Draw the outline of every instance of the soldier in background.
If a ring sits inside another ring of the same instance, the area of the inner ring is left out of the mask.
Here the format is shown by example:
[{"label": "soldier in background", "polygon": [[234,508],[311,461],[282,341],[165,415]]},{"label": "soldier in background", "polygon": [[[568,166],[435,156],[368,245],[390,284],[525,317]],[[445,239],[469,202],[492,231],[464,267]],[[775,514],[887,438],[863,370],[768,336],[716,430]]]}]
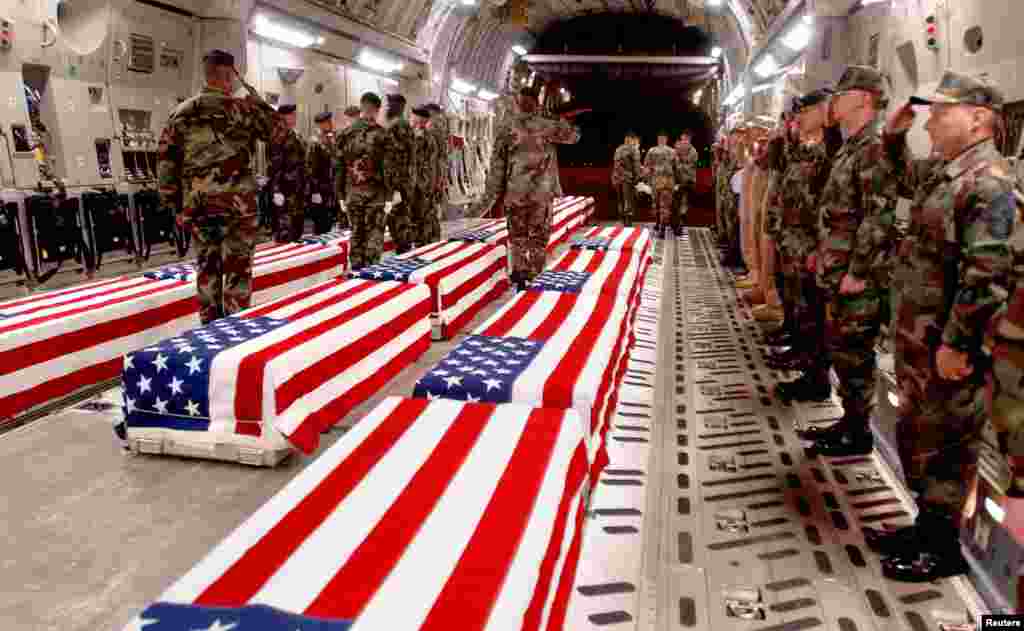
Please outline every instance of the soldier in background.
[{"label": "soldier in background", "polygon": [[442,213],[448,208],[448,188],[447,183],[450,166],[450,145],[449,122],[442,109],[438,104],[432,103],[427,105],[431,112],[431,119],[430,132],[434,135],[437,154],[436,153],[437,168],[432,211],[428,217],[427,232],[428,242],[440,241],[441,237],[441,227],[440,220]]},{"label": "soldier in background", "polygon": [[413,196],[413,170],[414,130],[404,116],[406,101],[401,94],[390,94],[386,96],[385,127],[388,131],[391,150],[389,154],[389,169],[393,175],[393,183],[395,190],[392,208],[388,218],[388,227],[396,248],[396,254],[402,254],[411,250],[415,237],[413,233],[411,200]]},{"label": "soldier in background", "polygon": [[197,249],[197,290],[200,306],[200,319],[204,324],[250,307],[252,284],[252,260],[257,234],[257,181],[250,167],[257,140],[272,144],[283,144],[289,132],[284,120],[248,86],[249,97],[232,98],[237,75],[232,54],[214,49],[203,58],[206,86],[196,95],[174,109],[161,136],[158,169],[160,204],[178,215],[181,226],[191,225]]},{"label": "soldier in background", "polygon": [[418,247],[432,242],[431,216],[435,206],[434,199],[438,165],[438,149],[436,136],[430,132],[432,111],[424,106],[413,110],[414,143],[413,180],[413,188],[412,197],[409,202],[413,236],[413,240]]},{"label": "soldier in background", "polygon": [[688,211],[689,192],[696,183],[696,170],[699,157],[697,151],[692,145],[690,132],[683,131],[674,147],[678,158],[679,171],[677,175],[673,198],[672,215],[672,224],[675,234],[681,234],[684,220]]},{"label": "soldier in background", "polygon": [[657,138],[658,145],[649,150],[644,160],[643,170],[645,178],[653,189],[656,218],[656,233],[664,239],[666,228],[671,218],[673,195],[679,173],[679,161],[676,152],[668,146],[668,131],[659,131]]},{"label": "soldier in background", "polygon": [[550,144],[575,144],[580,139],[579,129],[566,121],[548,118],[538,113],[538,89],[524,87],[520,92],[518,113],[508,118],[506,122],[497,132],[484,194],[475,209],[477,215],[492,207],[499,197],[503,197],[509,225],[509,243],[511,251],[511,280],[520,290],[524,289],[531,279],[543,271],[546,260],[546,250],[550,234],[554,200],[558,193],[558,164],[547,149]]},{"label": "soldier in background", "polygon": [[898,238],[895,227],[898,187],[883,167],[884,153],[880,127],[886,104],[886,77],[873,68],[864,66],[850,66],[842,76],[830,101],[830,124],[839,123],[846,139],[834,158],[830,174],[821,196],[821,239],[818,251],[808,262],[816,267],[818,284],[828,298],[826,335],[828,355],[838,379],[844,414],[837,423],[815,436],[814,450],[824,456],[850,456],[870,453],[874,444],[869,422],[874,409],[876,350],[882,323],[889,320],[889,293],[892,249]]},{"label": "soldier in background", "polygon": [[[973,481],[982,434],[984,414],[980,401],[987,370],[982,348],[985,326],[1007,299],[1006,283],[1011,264],[1010,237],[1019,222],[1016,178],[993,140],[1004,104],[1003,94],[985,78],[946,72],[931,100],[914,97],[891,116],[884,137],[890,177],[912,201],[910,229],[898,248],[893,281],[895,369],[900,391],[898,443],[903,471],[920,509],[914,526],[893,532],[865,529],[866,542],[889,556],[882,561],[883,575],[895,580],[922,582],[966,572],[967,566],[959,550],[959,522]],[[931,114],[925,128],[931,138],[933,159],[914,160],[905,138],[915,119],[913,105],[930,105]],[[1012,322],[1019,312],[1011,310],[1012,317],[1000,328],[1012,338],[1017,329]],[[1009,389],[1020,389],[1019,374],[1008,381]],[[1001,367],[996,376],[1010,376]]]},{"label": "soldier in background", "polygon": [[348,130],[361,119],[361,111],[359,107],[355,106],[349,106],[344,111],[344,121],[339,131],[343,133]]},{"label": "soldier in background", "polygon": [[388,132],[376,122],[382,101],[379,96],[370,91],[361,96],[361,118],[346,131],[339,144],[337,176],[338,180],[338,198],[343,200],[352,228],[349,256],[350,270],[355,271],[378,262],[383,252],[386,223],[385,206],[395,191],[393,174],[389,170],[389,154],[391,150]]},{"label": "soldier in background", "polygon": [[307,180],[305,167],[307,151],[305,143],[295,130],[297,119],[296,104],[278,106],[278,113],[283,116],[289,129],[288,135],[283,143],[274,144],[269,146],[269,169],[270,175],[268,185],[278,217],[278,230],[274,240],[279,243],[297,241],[302,237],[305,218]]},{"label": "soldier in background", "polygon": [[337,144],[334,128],[333,112],[326,111],[317,114],[314,120],[320,131],[319,137],[313,139],[308,150],[306,168],[308,175],[308,185],[315,230],[315,234],[322,234],[330,230],[334,222],[337,205],[335,197],[335,167]]},{"label": "soldier in background", "polygon": [[641,176],[642,165],[639,150],[639,138],[635,132],[630,131],[626,134],[624,143],[616,149],[613,160],[612,185],[618,200],[619,219],[623,222],[623,226],[631,226],[634,218],[635,206],[635,187]]},{"label": "soldier in background", "polygon": [[[336,135],[335,146],[335,161],[336,159],[338,150],[346,135],[361,119],[361,111],[359,107],[355,106],[349,106],[344,111],[344,116],[342,124]],[[344,199],[338,199],[337,225],[338,229],[343,230],[350,229],[351,225],[346,211],[344,205]],[[339,174],[335,172],[336,179]]]}]

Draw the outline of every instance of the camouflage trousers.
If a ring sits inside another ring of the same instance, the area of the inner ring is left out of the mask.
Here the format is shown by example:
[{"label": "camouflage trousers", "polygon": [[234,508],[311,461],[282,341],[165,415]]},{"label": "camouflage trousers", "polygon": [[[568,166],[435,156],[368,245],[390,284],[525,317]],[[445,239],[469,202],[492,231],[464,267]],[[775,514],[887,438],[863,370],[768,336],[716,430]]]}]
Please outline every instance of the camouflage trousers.
[{"label": "camouflage trousers", "polygon": [[336,226],[338,230],[347,230],[351,228],[351,223],[347,211],[342,210],[339,203],[337,206],[336,222]]},{"label": "camouflage trousers", "polygon": [[384,210],[383,203],[370,203],[356,199],[351,199],[347,203],[348,212],[352,233],[349,248],[349,269],[354,271],[379,262],[383,254],[386,225],[386,216]]},{"label": "camouflage trousers", "polygon": [[207,324],[222,317],[236,313],[251,306],[252,280],[252,262],[258,231],[258,217],[254,215],[219,215],[198,218],[193,221],[192,228],[197,255],[197,293],[199,301],[201,323]]},{"label": "camouflage trousers", "polygon": [[419,247],[439,240],[439,233],[435,238],[433,222],[436,218],[436,205],[432,196],[429,192],[415,191],[412,195],[410,207],[410,230],[412,235],[412,241]]},{"label": "camouflage trousers", "polygon": [[673,200],[673,190],[670,188],[654,189],[654,204],[656,221],[658,225],[667,226],[671,220]]},{"label": "camouflage trousers", "polygon": [[339,213],[336,209],[338,208],[336,200],[325,198],[323,204],[311,204],[309,211],[314,224],[314,234],[322,234],[331,231]]},{"label": "camouflage trousers", "polygon": [[897,427],[897,438],[900,460],[909,488],[918,494],[918,503],[939,507],[950,514],[959,515],[967,498],[974,477],[986,419],[985,393],[986,369],[976,365],[973,374],[961,381],[946,381],[938,375],[935,364],[935,355],[940,343],[938,336],[929,341],[918,339],[905,331],[897,330],[893,334],[895,351],[895,371],[900,393],[899,420]]},{"label": "camouflage trousers", "polygon": [[526,194],[513,198],[507,197],[505,202],[509,231],[509,244],[511,263],[511,271],[525,274],[531,278],[541,273],[544,269],[546,262],[546,249],[550,235],[553,206],[553,198],[549,195],[540,195]]},{"label": "camouflage trousers", "polygon": [[852,424],[862,423],[866,429],[874,409],[876,346],[879,338],[883,317],[888,318],[887,292],[869,285],[865,291],[857,295],[840,295],[837,288],[831,292],[826,314],[826,345],[828,355],[839,381],[839,393],[844,410],[844,420]]},{"label": "camouflage trousers", "polygon": [[622,183],[615,187],[616,196],[617,198],[619,219],[627,226],[632,224],[635,216],[636,193],[634,184],[626,183]]},{"label": "camouflage trousers", "polygon": [[387,226],[396,249],[396,254],[402,254],[412,249],[412,244],[418,241],[413,222],[413,210],[411,206],[413,195],[407,191],[401,191],[402,201],[398,206],[393,206],[387,220]]},{"label": "camouflage trousers", "polygon": [[677,231],[681,228],[688,212],[688,190],[681,187],[679,190],[674,191],[673,196],[673,201],[671,223]]},{"label": "camouflage trousers", "polygon": [[305,213],[304,204],[300,201],[294,201],[290,200],[280,211],[277,231],[275,235],[275,241],[279,243],[286,243],[298,241],[302,236],[304,231]]}]

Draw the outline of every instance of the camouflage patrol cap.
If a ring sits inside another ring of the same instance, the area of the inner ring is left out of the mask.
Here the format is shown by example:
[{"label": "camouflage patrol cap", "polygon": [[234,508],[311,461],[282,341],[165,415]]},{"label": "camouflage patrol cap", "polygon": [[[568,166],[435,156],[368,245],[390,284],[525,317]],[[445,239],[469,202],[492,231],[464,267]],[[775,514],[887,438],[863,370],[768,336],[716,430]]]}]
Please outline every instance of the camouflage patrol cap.
[{"label": "camouflage patrol cap", "polygon": [[836,94],[854,90],[860,90],[875,93],[881,96],[886,96],[886,86],[889,80],[887,75],[870,66],[850,65],[838,82],[834,90]]},{"label": "camouflage patrol cap", "polygon": [[424,105],[412,109],[412,113],[417,116],[424,118],[431,118],[431,111],[428,107]]},{"label": "camouflage patrol cap", "polygon": [[320,123],[325,122],[333,119],[333,112],[327,111],[319,113],[314,117],[314,123]]},{"label": "camouflage patrol cap", "polygon": [[363,104],[369,104],[375,107],[380,107],[382,103],[381,98],[376,94],[372,92],[366,92],[361,96],[360,103]]},{"label": "camouflage patrol cap", "polygon": [[358,118],[361,114],[361,110],[356,106],[348,106],[344,111],[344,116],[351,118]]},{"label": "camouflage patrol cap", "polygon": [[829,99],[835,92],[829,88],[822,88],[813,91],[796,100],[794,106],[794,110],[798,112],[803,109],[815,106]]},{"label": "camouflage patrol cap", "polygon": [[278,106],[277,111],[281,114],[290,114],[296,112],[297,108],[296,104],[283,104]]},{"label": "camouflage patrol cap", "polygon": [[670,135],[667,130],[662,129],[657,132],[657,136],[660,137],[669,137]]},{"label": "camouflage patrol cap", "polygon": [[235,61],[234,56],[229,52],[219,49],[212,49],[203,58],[204,63],[216,66],[235,66]]},{"label": "camouflage patrol cap", "polygon": [[1003,94],[986,75],[971,76],[950,71],[946,71],[935,93],[930,99],[918,97],[911,97],[910,102],[915,105],[950,104],[960,104],[986,107],[996,111],[1002,111],[1005,99]]},{"label": "camouflage patrol cap", "polygon": [[438,114],[443,112],[442,108],[436,103],[431,102],[425,105],[424,107],[429,110],[433,113]]},{"label": "camouflage patrol cap", "polygon": [[394,106],[405,105],[407,101],[405,97],[400,94],[395,93],[393,94],[387,94],[386,98],[388,105]]},{"label": "camouflage patrol cap", "polygon": [[539,98],[540,93],[540,89],[536,87],[527,86],[520,89],[519,96],[523,97],[532,98]]}]

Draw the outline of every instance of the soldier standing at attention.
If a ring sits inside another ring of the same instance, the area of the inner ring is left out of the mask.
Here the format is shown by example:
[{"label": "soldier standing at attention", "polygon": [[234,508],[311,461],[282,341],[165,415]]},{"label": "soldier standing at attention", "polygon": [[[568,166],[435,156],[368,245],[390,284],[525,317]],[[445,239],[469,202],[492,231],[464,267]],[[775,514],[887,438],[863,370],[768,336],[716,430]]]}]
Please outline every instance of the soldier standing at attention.
[{"label": "soldier standing at attention", "polygon": [[335,180],[336,140],[334,128],[333,112],[326,111],[316,115],[314,120],[320,130],[319,137],[312,140],[307,156],[306,168],[309,176],[308,183],[316,234],[322,234],[330,230],[334,221],[337,206],[335,198]]},{"label": "soldier standing at attention", "polygon": [[278,231],[274,239],[279,243],[298,241],[302,236],[305,217],[306,195],[307,180],[305,166],[307,150],[304,142],[295,130],[297,119],[296,106],[292,104],[278,106],[278,111],[284,118],[289,129],[288,135],[284,143],[270,145],[269,165],[270,179],[268,184],[278,216]]},{"label": "soldier standing at attention", "polygon": [[381,104],[380,96],[368,91],[361,98],[361,118],[349,128],[339,143],[338,160],[338,198],[343,199],[352,228],[349,256],[350,270],[355,271],[378,262],[383,252],[386,224],[385,205],[394,191],[392,174],[388,172],[388,156],[391,151],[388,132],[376,122]]},{"label": "soldier standing at attention", "polygon": [[511,256],[511,280],[522,291],[532,278],[543,271],[546,260],[546,249],[550,235],[554,199],[558,193],[558,166],[547,146],[554,144],[575,144],[580,139],[579,129],[566,121],[547,118],[538,113],[538,91],[534,88],[522,88],[519,98],[519,111],[508,118],[497,132],[484,194],[475,208],[477,215],[492,207],[499,197],[503,196],[508,219]]},{"label": "soldier standing at attention", "polygon": [[396,254],[402,254],[412,249],[412,244],[414,240],[411,211],[413,172],[414,130],[404,116],[406,101],[401,94],[390,94],[386,96],[385,127],[388,131],[391,150],[388,155],[390,171],[394,176],[393,184],[395,190],[392,208],[388,220],[388,227],[396,248]]},{"label": "soldier standing at attention", "polygon": [[[904,195],[913,199],[910,228],[898,249],[893,280],[895,369],[900,391],[898,441],[901,463],[910,489],[917,492],[919,512],[914,526],[893,532],[864,529],[867,542],[888,556],[882,560],[883,574],[891,579],[916,582],[929,581],[967,571],[960,549],[958,527],[976,467],[984,415],[984,407],[978,404],[987,373],[982,348],[986,324],[1007,299],[1006,283],[1011,261],[1009,239],[1018,221],[1015,177],[993,140],[1005,99],[988,80],[947,71],[931,101],[915,97],[890,117],[884,141],[892,180],[900,184]],[[915,118],[913,105],[930,105],[931,115],[925,127],[932,141],[932,160],[914,160],[905,138]]]},{"label": "soldier standing at attention", "polygon": [[[360,122],[361,112],[360,108],[356,106],[350,106],[345,109],[343,121],[341,127],[336,134],[334,151],[335,159],[335,179],[340,175],[336,171],[336,163],[338,151],[347,133],[351,130],[356,123]],[[337,229],[344,230],[350,229],[351,225],[348,218],[348,214],[344,206],[344,200],[338,197]]]},{"label": "soldier standing at attention", "polygon": [[882,322],[889,319],[888,293],[891,268],[891,251],[896,242],[895,213],[899,189],[882,164],[885,156],[880,128],[885,107],[885,77],[872,67],[850,66],[842,76],[830,101],[830,122],[838,122],[846,139],[833,161],[830,174],[821,196],[821,238],[818,250],[808,263],[815,265],[818,283],[827,298],[827,351],[838,379],[844,414],[838,423],[815,435],[815,451],[824,456],[850,456],[871,453],[873,438],[868,424],[874,409],[876,349]]},{"label": "soldier standing at attention", "polygon": [[697,164],[699,157],[696,150],[692,145],[690,132],[684,131],[680,136],[675,146],[679,166],[673,198],[672,226],[675,233],[681,234],[683,223],[688,210],[689,190],[695,185]]},{"label": "soldier standing at attention", "polygon": [[430,132],[434,135],[437,154],[436,155],[437,169],[435,180],[434,199],[427,225],[428,229],[427,233],[428,243],[441,240],[441,233],[440,216],[446,211],[448,202],[448,188],[447,184],[450,166],[450,159],[449,155],[450,147],[448,120],[440,106],[435,103],[426,105],[431,112]]},{"label": "soldier standing at attention", "polygon": [[183,226],[191,225],[197,248],[197,290],[200,306],[200,320],[204,324],[249,307],[251,300],[252,260],[258,228],[257,201],[258,184],[250,166],[257,141],[283,145],[289,132],[284,120],[247,85],[250,95],[244,98],[232,98],[237,75],[232,54],[215,49],[203,58],[206,85],[198,94],[175,108],[161,136],[158,169],[160,204],[174,211]]},{"label": "soldier standing at attention", "polygon": [[626,136],[623,144],[616,149],[613,160],[612,185],[618,200],[619,217],[624,226],[631,226],[634,218],[635,200],[635,187],[641,175],[641,161],[638,148],[639,139],[635,132],[629,131]]},{"label": "soldier standing at attention", "polygon": [[679,173],[678,158],[676,152],[668,146],[668,131],[659,131],[657,138],[658,145],[649,150],[644,161],[644,173],[653,190],[656,216],[656,231],[660,237],[664,238],[666,229],[671,217],[672,204],[676,178]]},{"label": "soldier standing at attention", "polygon": [[414,143],[413,186],[412,197],[409,201],[412,226],[413,240],[418,247],[432,242],[431,235],[430,217],[433,213],[434,205],[435,184],[437,176],[438,162],[437,158],[438,152],[436,136],[430,132],[431,120],[431,111],[423,106],[413,110]]}]

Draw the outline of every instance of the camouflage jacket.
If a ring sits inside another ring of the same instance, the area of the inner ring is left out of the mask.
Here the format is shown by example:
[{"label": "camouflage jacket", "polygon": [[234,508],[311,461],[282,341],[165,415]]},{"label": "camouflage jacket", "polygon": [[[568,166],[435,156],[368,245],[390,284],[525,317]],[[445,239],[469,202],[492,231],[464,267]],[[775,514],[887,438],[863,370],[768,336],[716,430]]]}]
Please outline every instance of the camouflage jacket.
[{"label": "camouflage jacket", "polygon": [[612,180],[613,186],[617,187],[624,185],[632,186],[640,179],[641,173],[641,163],[639,150],[631,145],[627,144],[623,144],[617,148],[614,154],[613,163]]},{"label": "camouflage jacket", "polygon": [[644,161],[644,174],[652,188],[660,190],[673,189],[677,182],[676,178],[679,173],[679,160],[675,150],[670,147],[655,146],[648,151]]},{"label": "camouflage jacket", "polygon": [[251,167],[256,141],[282,145],[289,131],[282,117],[265,103],[251,96],[235,98],[219,90],[208,87],[175,108],[161,136],[157,171],[161,206],[188,217],[229,214],[247,215],[256,213],[257,182]]},{"label": "camouflage jacket", "polygon": [[421,194],[427,193],[431,194],[435,192],[435,185],[438,176],[439,160],[438,156],[440,152],[437,142],[437,137],[428,130],[415,130],[414,138],[413,165],[413,182],[415,190]]},{"label": "camouflage jacket", "polygon": [[363,203],[378,204],[385,204],[394,190],[394,175],[389,169],[390,136],[387,130],[375,123],[363,121],[349,128],[339,143],[337,169],[336,168],[338,198],[347,202],[357,198]]},{"label": "camouflage jacket", "polygon": [[906,197],[913,197],[910,226],[897,251],[893,281],[896,310],[896,335],[919,340],[921,335],[934,344],[939,340],[956,349],[974,354],[980,353],[985,325],[1007,297],[1005,288],[1010,265],[1010,236],[1017,224],[1015,186],[1009,165],[991,140],[974,145],[952,161],[913,160],[904,134],[885,137],[887,164]]},{"label": "camouflage jacket", "polygon": [[819,197],[830,172],[831,159],[824,143],[804,143],[788,141],[783,137],[778,137],[769,142],[767,149],[757,160],[759,166],[777,174],[778,181],[766,206],[766,231],[778,239],[780,250],[793,258],[806,258],[817,248],[819,239]]},{"label": "camouflage jacket", "polygon": [[393,175],[393,186],[402,193],[404,197],[408,197],[411,193],[413,182],[413,166],[415,145],[414,130],[408,121],[403,118],[398,118],[387,123],[385,127],[389,134],[390,150],[388,154],[388,169]]},{"label": "camouflage jacket", "polygon": [[722,156],[717,161],[715,167],[715,189],[719,210],[726,210],[730,208],[734,205],[735,201],[730,185],[730,180],[735,171],[735,165],[729,156]]},{"label": "camouflage jacket", "polygon": [[817,275],[819,286],[837,293],[843,276],[849,273],[859,279],[870,281],[875,288],[888,288],[889,282],[891,249],[896,240],[895,217],[899,189],[883,164],[885,153],[880,135],[880,120],[876,120],[846,140],[832,162],[831,170],[820,199],[821,224]]},{"label": "camouflage jacket", "polygon": [[559,180],[557,159],[550,145],[557,144],[575,144],[580,137],[578,128],[565,121],[551,119],[538,115],[521,113],[510,117],[497,132],[484,194],[479,205],[482,209],[490,208],[500,196],[513,199],[531,195],[544,195],[557,196],[561,191]]},{"label": "camouflage jacket", "polygon": [[318,194],[324,199],[325,203],[334,198],[335,181],[335,166],[337,146],[337,141],[335,132],[328,132],[310,143],[306,165],[308,176],[308,189],[309,195]]},{"label": "camouflage jacket", "polygon": [[688,145],[685,150],[680,148],[675,149],[678,159],[678,171],[676,177],[676,183],[683,187],[692,187],[696,182],[696,165],[699,158],[697,151],[692,145]]},{"label": "camouflage jacket", "polygon": [[450,166],[449,162],[450,144],[448,117],[442,116],[434,119],[428,133],[432,134],[434,138],[437,152],[436,156],[437,164],[437,170],[435,174],[435,193],[439,196],[437,200],[446,205],[448,197],[447,180]]},{"label": "camouflage jacket", "polygon": [[307,188],[306,158],[307,148],[305,143],[295,130],[291,130],[284,143],[270,144],[269,159],[269,180],[267,186],[268,191],[272,193],[282,193],[290,203],[295,203],[304,198]]},{"label": "camouflage jacket", "polygon": [[[999,431],[1007,431],[1007,423],[1019,429],[1021,402],[1024,398],[1024,192],[1020,189],[1024,182],[1018,181],[1018,186],[1014,193],[1014,203],[1016,215],[1015,227],[1009,240],[1010,264],[1007,286],[1008,301],[1002,305],[987,326],[983,350],[991,356],[993,375],[998,386],[994,398],[992,416],[993,421]],[[1011,437],[1011,455],[1024,455],[1024,448],[1018,431],[1016,441]]]}]

